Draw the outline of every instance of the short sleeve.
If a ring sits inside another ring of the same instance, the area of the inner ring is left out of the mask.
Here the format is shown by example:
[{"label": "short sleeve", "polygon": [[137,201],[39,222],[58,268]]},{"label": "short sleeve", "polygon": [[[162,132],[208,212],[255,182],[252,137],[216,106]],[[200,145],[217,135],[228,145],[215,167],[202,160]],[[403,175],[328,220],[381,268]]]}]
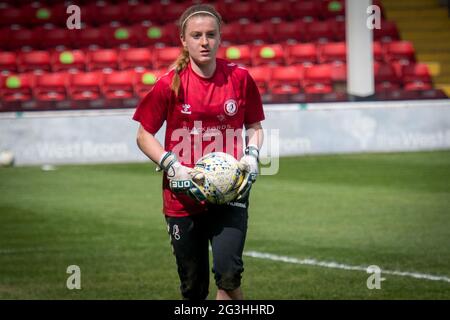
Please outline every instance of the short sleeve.
[{"label": "short sleeve", "polygon": [[255,82],[249,73],[247,72],[246,90],[245,107],[245,115],[244,124],[250,124],[258,122],[264,120],[265,118],[263,107],[260,94]]},{"label": "short sleeve", "polygon": [[162,126],[167,117],[167,113],[169,106],[171,91],[167,81],[162,81],[159,79],[150,91],[139,103],[134,114],[133,119],[141,123],[145,130],[153,135],[157,133]]}]

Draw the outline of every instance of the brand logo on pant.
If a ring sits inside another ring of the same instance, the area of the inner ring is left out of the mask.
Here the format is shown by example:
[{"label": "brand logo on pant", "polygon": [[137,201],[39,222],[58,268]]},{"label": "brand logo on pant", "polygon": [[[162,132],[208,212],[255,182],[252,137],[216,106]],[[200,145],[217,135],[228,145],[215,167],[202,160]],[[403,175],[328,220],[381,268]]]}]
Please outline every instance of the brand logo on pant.
[{"label": "brand logo on pant", "polygon": [[180,233],[178,225],[175,224],[173,227],[173,233],[172,231],[173,237],[177,240],[181,239],[180,238]]}]

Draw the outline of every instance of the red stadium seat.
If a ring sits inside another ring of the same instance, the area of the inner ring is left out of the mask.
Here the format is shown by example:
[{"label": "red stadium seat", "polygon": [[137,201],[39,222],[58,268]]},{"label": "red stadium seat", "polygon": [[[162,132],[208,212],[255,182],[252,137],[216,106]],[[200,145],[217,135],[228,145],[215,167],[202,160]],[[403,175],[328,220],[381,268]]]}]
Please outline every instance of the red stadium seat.
[{"label": "red stadium seat", "polygon": [[10,26],[15,24],[22,25],[26,25],[28,24],[30,20],[31,12],[27,9],[23,9],[19,7],[15,7],[7,4],[4,7],[0,8],[0,25],[2,26],[6,26],[10,27]]},{"label": "red stadium seat", "polygon": [[413,81],[415,82],[410,82],[405,84],[403,88],[404,88],[405,91],[421,91],[434,89],[432,87],[432,84],[429,82],[417,81]]},{"label": "red stadium seat", "polygon": [[40,47],[42,34],[41,32],[30,29],[18,28],[20,29],[9,30],[9,40],[5,47],[12,49],[23,49],[25,50],[36,49]]},{"label": "red stadium seat", "polygon": [[17,70],[17,56],[14,52],[10,52],[0,51],[0,69],[3,74],[8,73],[16,72]]},{"label": "red stadium seat", "polygon": [[311,21],[319,19],[320,13],[320,9],[316,0],[312,0],[308,1],[297,1],[291,2],[290,13],[291,13],[291,17],[293,20],[300,19],[310,22]]},{"label": "red stadium seat", "polygon": [[333,30],[329,21],[312,21],[312,22],[305,24],[306,32],[305,30],[306,42],[330,42],[334,40],[334,35]]},{"label": "red stadium seat", "polygon": [[21,8],[21,9],[29,12],[29,23],[33,25],[55,24],[56,25],[61,24],[66,21],[68,16],[66,12],[66,7],[62,4],[57,5],[53,6],[48,6],[44,4],[40,4],[39,2],[34,2],[33,4],[27,5]]},{"label": "red stadium seat", "polygon": [[268,1],[266,2],[259,2],[257,6],[257,10],[256,12],[257,18],[261,21],[273,18],[278,18],[281,20],[288,20],[290,13],[289,9],[290,9],[288,1],[281,1],[277,2],[273,1]]},{"label": "red stadium seat", "polygon": [[248,45],[238,45],[234,46],[224,47],[219,47],[217,57],[225,59],[240,65],[246,66],[250,66],[252,61],[251,54],[251,47]]},{"label": "red stadium seat", "polygon": [[42,101],[62,101],[66,99],[67,95],[67,81],[68,77],[67,73],[44,73],[36,77],[36,83],[34,89],[34,94],[36,99]]},{"label": "red stadium seat", "polygon": [[328,22],[332,30],[333,34],[334,40],[338,42],[345,42],[346,36],[346,22],[343,20],[328,20]]},{"label": "red stadium seat", "polygon": [[285,56],[283,48],[280,44],[272,44],[270,45],[253,46],[252,52],[252,62],[253,66],[264,65],[262,64],[281,65],[285,65]]},{"label": "red stadium seat", "polygon": [[242,29],[246,31],[240,34],[240,40],[247,44],[252,42],[256,44],[267,43],[272,43],[273,26],[271,22],[266,21],[261,23],[251,23],[243,25]]},{"label": "red stadium seat", "polygon": [[88,60],[88,71],[100,70],[104,70],[106,71],[111,70],[118,69],[118,52],[114,49],[102,49],[100,50],[90,51],[87,56]]},{"label": "red stadium seat", "polygon": [[414,63],[416,64],[405,65],[401,66],[400,72],[403,83],[418,82],[432,83],[432,79],[427,65],[423,63]]},{"label": "red stadium seat", "polygon": [[335,83],[346,83],[347,79],[347,66],[344,62],[343,64],[329,64],[331,69],[331,78],[334,84]]},{"label": "red stadium seat", "polygon": [[299,65],[294,65],[290,66],[277,66],[273,68],[272,74],[272,78],[270,84],[270,90],[272,94],[280,95],[281,94],[298,94],[301,90],[301,82],[303,74],[303,66]]},{"label": "red stadium seat", "polygon": [[16,74],[10,75],[4,78],[2,83],[0,92],[1,100],[8,102],[22,102],[27,101],[33,99],[32,89],[34,85],[34,75],[29,73],[23,73],[21,74]]},{"label": "red stadium seat", "polygon": [[221,31],[221,40],[223,45],[232,44],[237,44],[242,43],[242,41],[240,37],[242,33],[242,26],[243,25],[238,22],[232,22],[223,25]]},{"label": "red stadium seat", "polygon": [[66,28],[52,28],[48,29],[42,28],[37,28],[34,30],[38,30],[42,34],[41,45],[42,48],[54,48],[60,50],[71,48],[74,46],[73,40],[73,31]]},{"label": "red stadium seat", "polygon": [[135,95],[141,98],[142,98],[149,92],[156,82],[158,78],[162,75],[162,71],[152,71],[148,70],[143,72],[138,72],[134,74],[134,89]]},{"label": "red stadium seat", "polygon": [[345,0],[324,0],[320,2],[321,11],[320,9],[321,16],[323,19],[327,19],[332,18],[337,19],[344,20],[345,16]]},{"label": "red stadium seat", "polygon": [[174,21],[177,21],[182,14],[185,10],[190,5],[188,2],[180,3],[172,2],[168,2],[170,3],[162,4],[161,7],[161,14],[159,17],[159,21],[164,24],[168,23],[173,24]]},{"label": "red stadium seat", "polygon": [[129,4],[128,17],[128,22],[131,24],[143,22],[154,23],[158,23],[162,14],[161,11],[161,7],[160,3],[152,3],[151,4],[143,3],[139,3]]},{"label": "red stadium seat", "polygon": [[376,41],[385,42],[398,41],[400,38],[396,23],[392,21],[382,20],[381,19],[380,28],[380,29],[375,28],[374,30],[373,28],[373,39]]},{"label": "red stadium seat", "polygon": [[248,20],[255,16],[256,11],[256,7],[255,2],[251,1],[241,2],[226,2],[221,10],[221,14],[225,22],[229,22],[243,19]]},{"label": "red stadium seat", "polygon": [[305,32],[305,22],[298,20],[291,22],[282,22],[273,24],[273,31],[272,38],[276,43],[285,42],[292,42],[290,43],[303,41],[306,39]]},{"label": "red stadium seat", "polygon": [[101,29],[104,32],[106,44],[107,47],[134,47],[138,46],[138,42],[140,37],[140,33],[142,30],[142,28],[137,26],[132,27],[132,26],[127,27],[125,26],[115,27],[109,26],[105,26]]},{"label": "red stadium seat", "polygon": [[32,51],[30,52],[23,52],[19,55],[18,64],[18,68],[19,72],[26,72],[30,71],[37,72],[50,71],[50,56],[49,52],[45,51]]},{"label": "red stadium seat", "polygon": [[95,100],[100,99],[101,95],[102,74],[99,72],[88,72],[84,73],[76,73],[70,76],[70,85],[69,94],[70,98],[76,101]]},{"label": "red stadium seat", "polygon": [[332,89],[331,67],[325,64],[323,65],[317,65],[309,67],[304,69],[304,88],[306,93],[311,94],[323,94],[332,92],[333,88]]},{"label": "red stadium seat", "polygon": [[395,42],[385,43],[385,60],[390,62],[397,61],[401,64],[407,64],[416,62],[415,55],[415,51],[412,42],[408,41],[393,41]]},{"label": "red stadium seat", "polygon": [[104,75],[103,82],[102,91],[105,98],[109,100],[122,99],[128,99],[134,96],[133,84],[133,80],[134,72],[129,70],[125,71],[114,71],[111,73]]},{"label": "red stadium seat", "polygon": [[384,61],[384,58],[382,46],[380,42],[374,41],[373,44],[373,55],[374,61],[380,61],[378,62]]},{"label": "red stadium seat", "polygon": [[155,45],[160,44],[168,46],[178,45],[180,44],[180,40],[178,36],[179,33],[177,27],[173,24],[168,24],[164,26],[153,25],[149,26],[140,26],[141,30],[138,35],[139,37],[139,45],[144,46]]},{"label": "red stadium seat", "polygon": [[391,89],[393,90],[388,90],[380,91],[376,92],[376,96],[375,94],[377,100],[415,100],[419,98],[420,98],[420,91],[407,91],[399,89]]},{"label": "red stadium seat", "polygon": [[105,36],[103,30],[100,28],[86,27],[78,30],[72,30],[75,39],[74,41],[75,45],[79,48],[102,48],[106,46]]},{"label": "red stadium seat", "polygon": [[383,63],[374,63],[375,90],[378,91],[394,90],[400,88],[400,81],[397,75],[393,66],[389,64]]},{"label": "red stadium seat", "polygon": [[261,95],[268,93],[268,87],[271,80],[272,70],[272,68],[268,66],[259,66],[257,67],[252,67],[248,68],[248,71],[254,80],[258,88]]},{"label": "red stadium seat", "polygon": [[319,57],[320,63],[332,63],[341,64],[346,62],[346,43],[344,42],[335,42],[333,43],[327,43],[320,46],[319,47]]},{"label": "red stadium seat", "polygon": [[56,72],[63,71],[85,71],[86,69],[87,61],[85,53],[81,50],[67,50],[62,52],[56,51],[52,53],[51,60],[52,70]]},{"label": "red stadium seat", "polygon": [[109,3],[102,1],[98,1],[84,6],[87,12],[87,16],[90,23],[94,23],[99,25],[106,24],[114,22],[118,23],[127,18],[128,5],[126,3],[118,4]]},{"label": "red stadium seat", "polygon": [[291,45],[287,47],[287,64],[290,65],[294,64],[301,63],[305,65],[310,65],[318,63],[318,57],[317,50],[316,46],[312,43],[306,43],[304,44],[299,44]]},{"label": "red stadium seat", "polygon": [[155,48],[154,51],[154,62],[153,64],[155,69],[167,68],[168,67],[178,58],[182,51],[180,47],[165,47],[163,48]]},{"label": "red stadium seat", "polygon": [[122,50],[119,54],[119,65],[120,69],[144,69],[152,67],[153,60],[152,51],[146,48],[129,48],[131,49]]}]

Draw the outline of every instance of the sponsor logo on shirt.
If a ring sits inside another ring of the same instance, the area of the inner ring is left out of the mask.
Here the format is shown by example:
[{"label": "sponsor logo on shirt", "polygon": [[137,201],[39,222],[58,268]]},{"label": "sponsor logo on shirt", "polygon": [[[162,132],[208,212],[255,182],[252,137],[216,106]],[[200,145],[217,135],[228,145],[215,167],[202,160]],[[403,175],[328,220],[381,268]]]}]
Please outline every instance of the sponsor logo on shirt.
[{"label": "sponsor logo on shirt", "polygon": [[238,109],[236,101],[234,99],[230,99],[226,101],[224,105],[224,109],[225,113],[229,116],[232,116],[236,114]]}]

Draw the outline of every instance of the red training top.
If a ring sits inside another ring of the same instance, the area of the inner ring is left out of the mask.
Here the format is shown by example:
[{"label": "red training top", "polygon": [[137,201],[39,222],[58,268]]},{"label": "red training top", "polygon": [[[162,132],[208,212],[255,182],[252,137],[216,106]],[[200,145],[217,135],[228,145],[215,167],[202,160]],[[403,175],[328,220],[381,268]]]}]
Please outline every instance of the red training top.
[{"label": "red training top", "polygon": [[[251,124],[264,120],[264,114],[260,95],[256,85],[246,69],[222,59],[216,59],[216,69],[211,78],[203,78],[193,71],[190,63],[180,74],[181,83],[178,98],[171,88],[174,70],[170,71],[158,79],[151,91],[140,102],[133,117],[136,121],[140,122],[144,129],[154,135],[167,120],[165,138],[165,150],[170,150],[175,153],[182,164],[192,168],[196,161],[205,154],[216,151],[226,152],[232,155],[237,159],[241,159],[243,148],[243,141],[242,137],[244,124]],[[206,204],[200,203],[183,194],[175,194],[170,190],[168,180],[164,173],[163,184],[163,199],[164,205],[163,212],[168,216],[185,216],[202,212],[208,209]]]}]

